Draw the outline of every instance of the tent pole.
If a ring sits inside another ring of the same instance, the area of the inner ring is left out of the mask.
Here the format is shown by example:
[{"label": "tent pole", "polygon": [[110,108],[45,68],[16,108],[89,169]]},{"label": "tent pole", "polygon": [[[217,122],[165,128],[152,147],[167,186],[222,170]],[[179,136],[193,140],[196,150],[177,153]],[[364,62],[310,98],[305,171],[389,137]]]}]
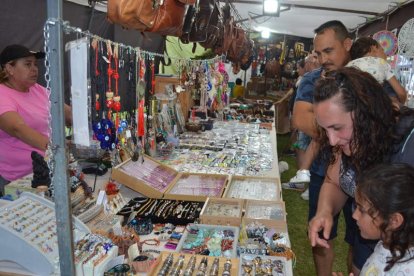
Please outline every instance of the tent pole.
[{"label": "tent pole", "polygon": [[60,265],[60,275],[66,275],[71,276],[76,275],[74,263],[73,245],[72,222],[70,209],[70,192],[68,182],[67,165],[65,143],[64,99],[63,68],[63,57],[62,20],[62,0],[47,0],[47,15],[48,19],[55,19],[55,24],[49,24],[49,62],[51,70],[49,71],[51,95],[50,93],[52,121],[51,119],[53,150],[52,160],[54,160],[54,172],[52,180],[54,188],[56,222]]}]

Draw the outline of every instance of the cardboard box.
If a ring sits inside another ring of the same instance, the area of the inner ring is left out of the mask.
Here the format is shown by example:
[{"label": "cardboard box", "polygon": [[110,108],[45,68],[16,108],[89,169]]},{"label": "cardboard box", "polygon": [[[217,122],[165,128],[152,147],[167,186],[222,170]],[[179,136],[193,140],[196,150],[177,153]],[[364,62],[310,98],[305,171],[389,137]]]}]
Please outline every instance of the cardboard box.
[{"label": "cardboard box", "polygon": [[[243,211],[244,205],[244,200],[240,199],[213,198],[208,198],[200,214],[200,221],[202,224],[221,225],[229,225],[233,226],[240,227],[241,223],[241,219]],[[231,212],[227,212],[226,208],[222,209],[223,213],[216,215],[210,213],[211,208],[214,208],[214,205],[224,205],[229,207],[233,210]]]},{"label": "cardboard box", "polygon": [[[155,264],[153,265],[151,270],[147,275],[153,276],[157,275],[161,269],[165,261],[171,253],[173,257],[173,263],[169,272],[171,272],[180,255],[185,257],[184,258],[183,271],[185,271],[187,265],[191,257],[195,256],[196,259],[195,264],[195,268],[192,275],[195,275],[199,267],[200,263],[203,258],[207,258],[207,267],[205,273],[202,275],[210,275],[209,273],[213,264],[215,257],[199,255],[183,254],[179,253],[161,252],[161,253]],[[222,275],[224,270],[224,266],[226,261],[231,263],[230,275],[239,275],[239,258],[230,258],[218,257],[219,261],[219,268],[218,275]]]},{"label": "cardboard box", "polygon": [[[174,183],[172,183],[164,195],[164,198],[169,199],[183,200],[194,201],[206,201],[207,197],[221,197],[225,188],[228,183],[229,179],[228,175],[213,174],[193,173],[181,173]],[[215,190],[207,190],[208,186],[211,182],[208,182],[209,180],[221,183],[221,187]],[[199,183],[203,182],[204,187],[206,188],[205,190],[195,189],[193,184],[196,180]]]},{"label": "cardboard box", "polygon": [[225,198],[236,198],[256,200],[273,201],[281,200],[282,196],[281,187],[279,178],[268,177],[250,176],[232,176],[229,183],[227,186],[223,196]]},{"label": "cardboard box", "polygon": [[129,159],[117,166],[112,171],[112,179],[128,187],[145,196],[152,198],[162,198],[164,193],[168,190],[169,186],[176,181],[179,176],[178,172],[168,166],[164,165],[148,156],[144,156],[144,161],[143,163],[139,160],[135,162]]}]

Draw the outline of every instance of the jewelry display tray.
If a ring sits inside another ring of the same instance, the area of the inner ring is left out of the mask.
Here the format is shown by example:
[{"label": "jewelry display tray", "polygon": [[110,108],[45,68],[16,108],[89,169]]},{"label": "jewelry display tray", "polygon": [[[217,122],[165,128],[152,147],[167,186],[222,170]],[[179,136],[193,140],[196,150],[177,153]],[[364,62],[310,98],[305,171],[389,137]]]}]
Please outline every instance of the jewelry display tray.
[{"label": "jewelry display tray", "polygon": [[282,200],[282,193],[281,186],[279,178],[264,177],[250,176],[236,176],[232,175],[229,184],[224,191],[223,198],[234,198],[247,199],[269,201]]},{"label": "jewelry display tray", "polygon": [[[48,229],[51,234],[56,233],[55,207],[53,202],[31,193],[22,193],[18,199],[0,207],[0,260],[9,260],[17,263],[36,275],[59,275],[60,273],[58,248],[56,235],[48,238],[43,236]],[[73,216],[73,232],[75,242],[85,235],[90,232],[86,225],[82,223],[79,219]],[[23,225],[26,222],[31,222],[33,219],[33,223],[28,226],[27,233],[19,224]],[[47,245],[49,250],[45,253],[39,248]],[[33,209],[27,210],[32,206],[37,206]],[[30,219],[24,216],[30,214]],[[26,210],[26,214],[22,213]]]},{"label": "jewelry display tray", "polygon": [[205,202],[208,197],[222,197],[223,192],[229,181],[229,177],[227,175],[217,174],[191,173],[180,173],[176,180],[172,183],[165,193],[164,196],[165,199],[171,199],[193,201]]},{"label": "jewelry display tray", "polygon": [[234,234],[234,239],[230,257],[233,258],[237,257],[237,251],[239,232],[239,227],[229,226],[214,225],[198,224],[189,224],[183,234],[177,246],[176,252],[181,252],[182,247],[183,247],[189,233],[188,231],[188,227],[193,227],[202,228],[210,230],[232,230]]},{"label": "jewelry display tray", "polygon": [[[219,264],[218,275],[222,275],[224,268],[224,264],[226,260],[230,260],[232,265],[229,275],[239,275],[239,258],[230,258],[230,259],[223,257],[219,257]],[[160,270],[165,260],[171,252],[162,252],[158,259],[156,265],[153,266],[151,271],[147,274],[150,276],[156,276]],[[203,258],[206,257],[207,259],[207,268],[206,272],[208,273],[215,258],[211,256],[195,255],[196,259],[194,273],[191,275],[196,275],[197,268]],[[185,269],[188,262],[192,255],[193,254],[188,254],[172,252],[174,258],[173,263],[182,255],[184,256],[184,267]],[[208,275],[207,273],[204,275]]]},{"label": "jewelry display tray", "polygon": [[283,274],[279,273],[280,274],[274,273],[273,272],[272,276],[293,276],[293,274],[291,262],[286,260],[286,258],[282,257],[275,256],[259,255],[245,254],[241,254],[239,258],[239,271],[238,275],[242,276],[247,275],[255,275],[253,271],[249,274],[244,273],[243,264],[243,260],[247,257],[254,259],[255,257],[259,257],[263,259],[264,260],[280,261],[283,263],[284,267]]},{"label": "jewelry display tray", "polygon": [[129,159],[113,168],[111,177],[118,182],[147,197],[152,198],[163,198],[164,194],[172,183],[174,183],[179,177],[179,173],[175,170],[157,161],[146,155],[144,155],[144,163],[139,160],[135,162]]}]

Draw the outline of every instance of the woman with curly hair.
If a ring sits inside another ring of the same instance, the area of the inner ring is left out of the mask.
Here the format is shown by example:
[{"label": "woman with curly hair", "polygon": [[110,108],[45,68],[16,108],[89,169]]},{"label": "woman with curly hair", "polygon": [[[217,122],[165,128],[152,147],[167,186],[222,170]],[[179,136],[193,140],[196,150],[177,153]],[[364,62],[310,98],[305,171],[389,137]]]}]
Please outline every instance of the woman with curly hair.
[{"label": "woman with curly hair", "polygon": [[[320,136],[321,154],[329,163],[326,176],[320,192],[316,216],[309,222],[309,236],[312,246],[318,246],[329,247],[327,242],[332,226],[333,218],[342,208],[349,197],[355,198],[356,178],[369,168],[377,164],[385,162],[414,164],[414,111],[406,107],[396,108],[381,86],[370,74],[351,67],[337,70],[327,77],[320,79],[315,86],[313,107],[317,123],[321,127]],[[357,267],[361,267],[374,249],[376,242],[363,239],[355,226],[355,235],[353,247],[353,269],[354,275],[360,275]]]}]

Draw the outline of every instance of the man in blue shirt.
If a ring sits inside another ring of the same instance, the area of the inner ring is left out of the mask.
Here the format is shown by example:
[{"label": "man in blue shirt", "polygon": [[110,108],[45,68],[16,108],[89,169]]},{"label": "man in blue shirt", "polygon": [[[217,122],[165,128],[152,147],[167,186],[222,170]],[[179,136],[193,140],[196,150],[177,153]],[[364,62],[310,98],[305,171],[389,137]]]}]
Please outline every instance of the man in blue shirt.
[{"label": "man in blue shirt", "polygon": [[[317,126],[313,110],[313,95],[315,82],[326,72],[344,67],[350,61],[350,49],[352,45],[352,41],[346,27],[339,21],[334,20],[325,23],[315,29],[314,44],[314,49],[318,57],[321,68],[315,70],[304,75],[300,83],[294,105],[292,119],[293,126],[304,133],[313,138],[317,138]],[[309,220],[316,214],[319,192],[325,176],[327,165],[317,158],[315,159],[310,170],[309,197]],[[337,217],[331,232],[331,236],[329,242],[330,248],[317,247],[313,247],[312,251],[317,274],[319,276],[331,275],[334,257],[333,244],[332,239],[336,237]],[[348,213],[344,217],[352,220],[352,213],[350,204],[343,209],[347,208]],[[348,239],[354,235],[347,234],[346,241],[352,244],[352,240]]]}]

